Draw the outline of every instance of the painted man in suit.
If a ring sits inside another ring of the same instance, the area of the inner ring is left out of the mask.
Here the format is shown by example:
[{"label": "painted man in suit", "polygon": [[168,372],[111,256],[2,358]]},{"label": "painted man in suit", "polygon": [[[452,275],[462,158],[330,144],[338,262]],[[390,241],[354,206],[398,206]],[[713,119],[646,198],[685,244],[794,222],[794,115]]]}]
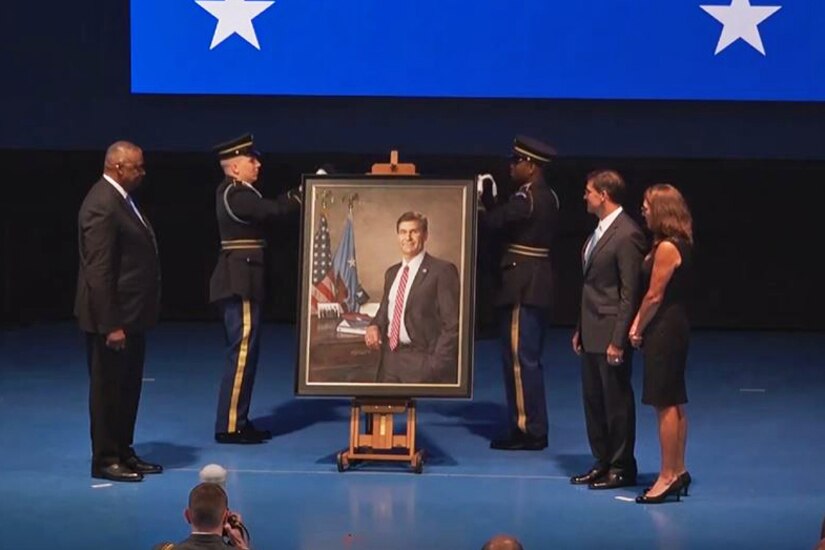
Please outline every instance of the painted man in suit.
[{"label": "painted man in suit", "polygon": [[80,327],[85,332],[90,380],[90,409],[92,452],[92,477],[118,481],[141,481],[144,474],[161,472],[163,467],[143,461],[136,455],[132,445],[143,375],[145,351],[145,332],[156,324],[159,310],[160,270],[156,240],[149,221],[133,200],[132,194],[139,186],[145,174],[142,149],[131,143],[120,141],[108,147],[102,178],[91,187],[83,202],[78,215],[79,243],[79,269],[75,308]]},{"label": "painted man in suit", "polygon": [[597,227],[585,243],[582,254],[583,284],[579,322],[572,339],[573,350],[582,357],[582,387],[588,439],[596,462],[589,471],[571,478],[572,484],[587,484],[592,489],[609,489],[636,484],[637,467],[634,456],[635,434],[635,402],[631,383],[632,363],[632,349],[627,339],[628,330],[641,297],[640,271],[646,247],[645,237],[637,225],[622,209],[621,202],[625,194],[625,183],[617,171],[601,170],[588,174],[584,195],[587,211],[599,219]]},{"label": "painted man in suit", "polygon": [[383,297],[378,311],[365,336],[366,345],[372,349],[381,349],[382,356],[377,379],[381,383],[408,384],[457,383],[460,279],[456,265],[429,255],[424,249],[428,234],[428,220],[422,213],[406,211],[397,221],[397,235],[403,261],[386,270]]},{"label": "painted man in suit", "polygon": [[222,444],[259,444],[271,437],[269,430],[257,429],[248,417],[259,355],[263,302],[265,298],[265,260],[264,256],[266,224],[298,210],[301,203],[300,193],[294,189],[274,199],[266,199],[255,186],[261,166],[260,155],[254,147],[252,134],[246,134],[218,145],[214,148],[225,176],[216,189],[216,215],[221,242],[220,253],[210,280],[209,301],[217,304],[223,317],[226,341],[226,363],[219,394],[215,426],[215,440]]}]

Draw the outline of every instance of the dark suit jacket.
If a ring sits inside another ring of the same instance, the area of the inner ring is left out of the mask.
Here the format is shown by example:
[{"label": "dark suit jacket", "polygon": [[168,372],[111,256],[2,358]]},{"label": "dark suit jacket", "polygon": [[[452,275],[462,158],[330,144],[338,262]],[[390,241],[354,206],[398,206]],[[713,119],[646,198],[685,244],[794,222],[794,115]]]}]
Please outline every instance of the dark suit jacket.
[{"label": "dark suit jacket", "polygon": [[102,178],[89,190],[78,213],[79,247],[79,268],[75,308],[75,312],[82,330],[91,333],[106,334],[121,327],[127,331],[142,332],[156,324],[159,311],[160,285],[160,270],[156,244],[151,225],[145,227],[127,202],[109,182]]},{"label": "dark suit jacket", "polygon": [[628,348],[628,332],[641,298],[641,267],[647,245],[644,235],[637,224],[623,211],[600,238],[584,268],[584,276],[579,323],[581,343],[586,353],[605,353],[610,343],[624,349]]},{"label": "dark suit jacket", "polygon": [[[427,360],[433,372],[441,375],[454,371],[457,365],[458,347],[460,281],[456,266],[451,263],[434,257],[426,253],[410,288],[404,315],[404,323],[410,338],[412,349],[427,354]],[[383,296],[379,309],[372,323],[380,328],[383,340],[386,346],[391,314],[388,310],[389,294],[394,280],[402,264],[398,263],[386,270]]]}]

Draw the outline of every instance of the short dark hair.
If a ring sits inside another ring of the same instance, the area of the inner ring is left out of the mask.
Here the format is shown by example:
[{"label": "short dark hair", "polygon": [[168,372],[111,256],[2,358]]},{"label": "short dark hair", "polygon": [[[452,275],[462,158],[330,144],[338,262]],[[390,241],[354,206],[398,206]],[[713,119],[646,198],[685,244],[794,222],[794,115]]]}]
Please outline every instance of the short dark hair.
[{"label": "short dark hair", "polygon": [[407,211],[402,214],[398,219],[396,225],[396,230],[397,232],[402,222],[413,221],[417,221],[423,233],[428,233],[428,221],[427,217],[423,214],[419,212]]},{"label": "short dark hair", "polygon": [[190,512],[192,525],[197,528],[206,529],[214,529],[221,526],[223,521],[224,515],[228,507],[228,498],[226,493],[220,485],[213,483],[204,482],[194,487],[190,493],[188,507]]},{"label": "short dark hair", "polygon": [[611,201],[617,204],[622,204],[626,193],[626,186],[623,178],[616,170],[600,169],[589,172],[585,181],[592,182],[594,188],[599,192],[603,192],[609,197]]}]

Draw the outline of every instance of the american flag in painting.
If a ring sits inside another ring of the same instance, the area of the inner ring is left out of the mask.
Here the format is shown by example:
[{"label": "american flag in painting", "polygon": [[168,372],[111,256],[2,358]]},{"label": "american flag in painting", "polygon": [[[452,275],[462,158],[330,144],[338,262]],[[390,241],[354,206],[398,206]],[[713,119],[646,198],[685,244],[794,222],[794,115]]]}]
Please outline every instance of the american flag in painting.
[{"label": "american flag in painting", "polygon": [[312,275],[311,302],[311,314],[317,314],[319,303],[336,302],[336,292],[335,277],[332,269],[333,265],[332,258],[330,238],[326,216],[322,213],[320,217],[319,225],[315,234],[313,242]]}]

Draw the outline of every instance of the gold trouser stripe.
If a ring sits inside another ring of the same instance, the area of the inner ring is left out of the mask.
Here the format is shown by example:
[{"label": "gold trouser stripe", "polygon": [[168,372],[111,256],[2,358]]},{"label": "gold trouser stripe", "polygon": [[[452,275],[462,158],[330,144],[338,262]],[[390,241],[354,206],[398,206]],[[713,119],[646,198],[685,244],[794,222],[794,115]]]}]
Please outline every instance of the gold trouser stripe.
[{"label": "gold trouser stripe", "polygon": [[237,413],[239,396],[242,385],[245,367],[246,367],[251,329],[251,305],[250,300],[244,299],[243,304],[242,338],[236,366],[235,376],[231,398],[229,412],[228,433],[236,432],[237,426]]},{"label": "gold trouser stripe", "polygon": [[515,397],[517,412],[517,425],[520,430],[525,433],[527,432],[526,423],[527,420],[524,402],[524,394],[521,367],[519,359],[519,332],[520,304],[517,304],[513,307],[511,325],[511,346],[513,370],[515,385]]}]

